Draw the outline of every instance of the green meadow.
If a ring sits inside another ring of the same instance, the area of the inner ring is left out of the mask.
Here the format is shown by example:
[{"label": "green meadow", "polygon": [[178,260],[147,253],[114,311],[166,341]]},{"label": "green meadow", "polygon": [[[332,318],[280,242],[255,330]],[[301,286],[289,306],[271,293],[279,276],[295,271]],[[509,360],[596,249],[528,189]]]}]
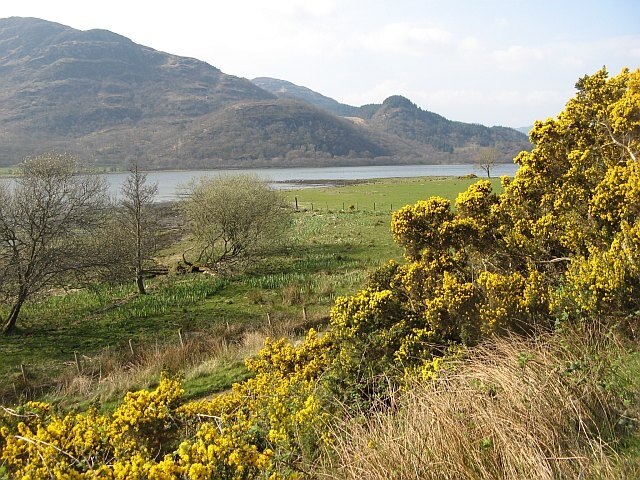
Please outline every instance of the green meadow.
[{"label": "green meadow", "polygon": [[[185,384],[188,394],[223,390],[247,374],[241,359],[248,354],[247,338],[259,332],[254,349],[258,348],[266,335],[300,335],[311,326],[322,327],[337,296],[354,293],[363,285],[368,273],[389,259],[401,259],[401,250],[392,241],[390,230],[391,212],[405,205],[437,194],[452,200],[477,179],[469,178],[425,178],[379,180],[351,185],[293,190],[284,193],[294,212],[289,240],[246,266],[240,272],[221,277],[205,274],[167,275],[149,281],[149,295],[136,295],[134,285],[100,285],[90,289],[55,293],[25,306],[17,335],[3,337],[0,342],[0,395],[6,399],[47,395],[77,381],[78,375],[87,376],[99,383],[119,369],[134,369],[149,361],[150,353],[179,348],[178,360],[156,359],[157,368],[190,375]],[[174,253],[183,251],[178,243],[159,260],[171,269]],[[138,383],[122,387],[143,387],[154,380],[153,371],[150,378],[142,374]],[[224,347],[197,353],[212,341]],[[185,344],[195,351],[193,359],[185,360]],[[198,364],[208,361],[212,368],[198,370]],[[214,351],[217,356],[214,362],[210,354]]]},{"label": "green meadow", "polygon": [[[449,199],[453,202],[458,193],[464,190],[479,179],[474,177],[421,177],[417,178],[402,178],[377,180],[338,187],[320,187],[301,190],[293,190],[286,193],[287,198],[294,203],[297,196],[299,208],[326,211],[356,210],[361,211],[387,213],[431,196],[439,196]],[[500,180],[492,177],[491,181],[496,191],[500,191]]]}]

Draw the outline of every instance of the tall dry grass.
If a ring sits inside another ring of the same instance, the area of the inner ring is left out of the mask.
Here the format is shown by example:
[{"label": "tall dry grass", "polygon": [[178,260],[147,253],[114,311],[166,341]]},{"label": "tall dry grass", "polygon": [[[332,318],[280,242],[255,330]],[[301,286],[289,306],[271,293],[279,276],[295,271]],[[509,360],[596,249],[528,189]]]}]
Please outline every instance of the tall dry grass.
[{"label": "tall dry grass", "polygon": [[65,400],[72,399],[76,401],[98,400],[102,402],[118,398],[128,391],[150,387],[158,378],[162,371],[174,374],[184,374],[200,366],[201,374],[204,363],[211,372],[224,362],[241,360],[253,350],[254,346],[245,344],[245,333],[239,331],[235,341],[230,340],[231,333],[223,335],[208,334],[183,336],[182,341],[177,338],[158,344],[134,344],[132,350],[124,346],[117,349],[106,350],[91,359],[83,359],[80,371],[67,370],[67,374],[56,380],[57,385],[51,396],[55,399]]},{"label": "tall dry grass", "polygon": [[58,403],[84,403],[92,401],[107,402],[121,398],[125,392],[151,387],[158,379],[161,372],[180,375],[186,380],[215,374],[216,370],[226,364],[241,362],[254,355],[263,347],[265,338],[286,338],[293,340],[302,335],[311,327],[325,324],[327,319],[316,313],[305,319],[273,314],[272,323],[261,328],[248,330],[236,323],[215,330],[185,333],[181,338],[176,334],[172,339],[159,343],[134,344],[131,349],[127,346],[104,351],[95,357],[80,359],[80,368],[69,368],[65,374],[55,380],[55,387],[50,397]]},{"label": "tall dry grass", "polygon": [[614,395],[602,385],[607,363],[615,353],[610,341],[594,332],[568,335],[561,340],[551,336],[542,336],[536,339],[509,338],[497,339],[476,348],[452,371],[444,372],[436,382],[413,384],[397,397],[392,408],[374,415],[363,415],[340,421],[334,429],[334,445],[320,463],[319,477],[350,480],[431,479],[543,479],[625,478],[616,468],[616,457],[607,442],[613,438],[617,401]]}]

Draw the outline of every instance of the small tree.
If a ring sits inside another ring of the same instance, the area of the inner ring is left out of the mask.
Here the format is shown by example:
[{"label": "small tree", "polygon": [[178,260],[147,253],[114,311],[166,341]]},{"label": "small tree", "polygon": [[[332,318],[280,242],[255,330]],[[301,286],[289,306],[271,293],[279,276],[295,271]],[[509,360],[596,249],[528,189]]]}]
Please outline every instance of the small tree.
[{"label": "small tree", "polygon": [[287,223],[287,210],[280,194],[272,189],[262,180],[257,177],[248,175],[234,175],[209,178],[201,178],[193,182],[188,189],[189,196],[183,207],[197,243],[198,256],[196,261],[211,268],[218,268],[223,264],[251,256],[270,243],[280,239]]},{"label": "small tree", "polygon": [[499,152],[496,148],[492,147],[487,147],[481,149],[478,154],[475,163],[480,169],[486,173],[487,178],[491,178],[491,172],[497,163],[500,156]]},{"label": "small tree", "polygon": [[64,154],[47,154],[26,160],[21,166],[21,174],[12,185],[0,185],[0,292],[3,303],[9,307],[9,312],[3,323],[2,333],[9,333],[14,330],[23,304],[31,296],[46,289],[62,284],[96,266],[96,259],[92,245],[92,236],[98,229],[103,219],[103,209],[106,199],[106,184],[97,176],[78,174],[78,161],[71,156]]},{"label": "small tree", "polygon": [[158,222],[153,210],[153,203],[158,189],[157,184],[147,184],[147,174],[140,171],[137,163],[132,167],[128,176],[121,188],[121,198],[119,202],[118,223],[123,228],[122,233],[126,243],[123,247],[122,258],[134,272],[137,287],[140,294],[145,294],[144,276],[145,268],[157,251],[160,232]]}]

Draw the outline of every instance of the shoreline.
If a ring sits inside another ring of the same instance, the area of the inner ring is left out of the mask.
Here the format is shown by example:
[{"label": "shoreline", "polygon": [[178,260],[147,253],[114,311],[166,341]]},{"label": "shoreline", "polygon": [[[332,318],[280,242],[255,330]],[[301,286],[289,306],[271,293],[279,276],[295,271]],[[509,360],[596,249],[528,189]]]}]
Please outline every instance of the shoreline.
[{"label": "shoreline", "polygon": [[[354,165],[318,166],[280,166],[258,167],[237,167],[203,168],[187,169],[177,168],[142,170],[140,172],[149,174],[160,173],[217,172],[250,171],[263,171],[267,172],[277,170],[315,170],[361,168],[387,168],[426,167],[441,167],[445,168],[458,167],[473,167],[477,165],[472,162],[467,163],[429,163],[407,164],[390,164],[380,165],[376,164]],[[17,165],[13,166],[0,167],[0,178],[11,178],[20,176],[20,173],[3,173],[2,170],[16,170],[20,167]],[[120,169],[112,171],[98,170],[90,173],[100,175],[117,175],[130,173],[128,169]],[[514,161],[497,163],[496,167],[507,165],[514,165]],[[401,178],[399,177],[384,177],[387,178]],[[447,175],[441,175],[444,177],[450,177]]]},{"label": "shoreline", "polygon": [[[382,182],[392,180],[406,180],[427,178],[431,180],[448,179],[465,179],[476,178],[481,179],[481,176],[473,174],[467,175],[454,175],[422,176],[418,175],[411,177],[398,176],[382,177],[363,179],[301,179],[274,181],[268,182],[271,183],[287,185],[288,184],[320,188],[327,187],[337,187]],[[498,177],[490,177],[493,178],[500,178]]]}]

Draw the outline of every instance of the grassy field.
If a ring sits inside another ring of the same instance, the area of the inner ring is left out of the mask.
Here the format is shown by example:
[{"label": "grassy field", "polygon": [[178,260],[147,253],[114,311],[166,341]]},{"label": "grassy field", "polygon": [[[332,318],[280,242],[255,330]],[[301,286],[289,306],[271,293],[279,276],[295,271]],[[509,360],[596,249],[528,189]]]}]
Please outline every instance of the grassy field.
[{"label": "grassy field", "polygon": [[[149,352],[156,352],[157,368],[171,368],[170,362],[157,354],[189,343],[194,351],[193,358],[187,362],[184,352],[174,353],[191,368],[207,359],[207,353],[199,351],[206,343],[201,339],[213,336],[224,340],[223,356],[197,374],[187,375],[185,387],[192,396],[226,388],[247,373],[242,366],[242,356],[248,354],[246,336],[259,330],[263,335],[298,334],[310,326],[324,323],[336,296],[353,293],[362,286],[368,272],[391,258],[400,259],[401,251],[392,241],[390,233],[391,210],[435,194],[451,199],[476,180],[453,178],[416,178],[383,180],[350,186],[307,189],[285,192],[292,204],[297,196],[300,211],[295,213],[291,234],[286,245],[273,250],[242,272],[223,279],[201,274],[171,275],[150,281],[148,296],[136,296],[133,286],[101,286],[93,289],[59,294],[25,306],[17,334],[0,339],[0,396],[8,400],[25,392],[36,397],[56,386],[73,381],[81,373],[101,380],[112,372],[107,364],[118,363],[118,368],[131,369],[153,357]],[[137,387],[144,387],[144,372]],[[259,348],[260,338],[252,347]]]},{"label": "grassy field", "polygon": [[[314,188],[286,192],[287,198],[293,203],[297,196],[299,208],[323,211],[340,211],[359,210],[369,212],[389,213],[406,205],[431,196],[441,196],[454,201],[457,194],[479,179],[475,178],[458,177],[421,177],[413,178],[384,179],[340,187]],[[491,179],[495,189],[500,190],[499,178]]]}]

